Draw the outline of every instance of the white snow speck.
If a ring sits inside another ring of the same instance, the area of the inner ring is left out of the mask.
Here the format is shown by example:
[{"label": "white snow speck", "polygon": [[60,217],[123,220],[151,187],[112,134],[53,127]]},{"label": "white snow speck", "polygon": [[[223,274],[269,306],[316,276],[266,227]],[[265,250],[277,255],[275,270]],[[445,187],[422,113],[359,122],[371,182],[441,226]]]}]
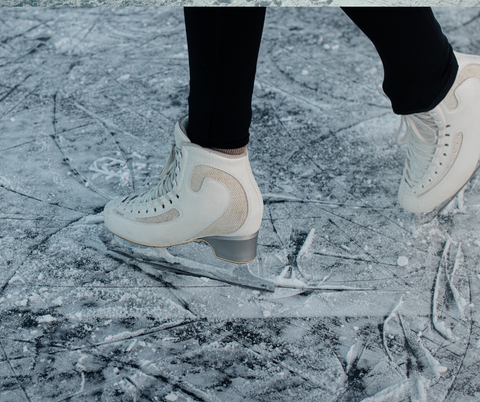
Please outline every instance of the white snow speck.
[{"label": "white snow speck", "polygon": [[52,304],[58,306],[62,306],[63,304],[63,298],[61,297],[60,297],[56,298],[56,299],[52,301]]},{"label": "white snow speck", "polygon": [[130,79],[130,74],[126,74],[121,76],[117,79],[118,82],[122,82],[126,81]]},{"label": "white snow speck", "polygon": [[4,177],[0,176],[0,186],[2,186],[7,189],[11,189],[12,188],[12,184],[10,180],[9,180]]},{"label": "white snow speck", "polygon": [[311,244],[312,244],[315,231],[315,229],[311,229],[308,236],[307,237],[298,254],[298,257],[296,258],[299,258],[306,253],[307,253],[310,248]]},{"label": "white snow speck", "polygon": [[174,402],[178,400],[178,396],[174,393],[171,393],[169,394],[164,398],[168,401],[173,402]]},{"label": "white snow speck", "polygon": [[57,321],[56,318],[55,318],[50,315],[44,315],[46,316],[41,316],[37,318],[37,322],[40,323],[49,323]]},{"label": "white snow speck", "polygon": [[129,346],[126,350],[127,352],[131,352],[133,348],[134,348],[137,343],[137,342],[136,338]]},{"label": "white snow speck", "polygon": [[303,69],[301,74],[304,76],[305,76],[309,75],[309,71],[305,69]]},{"label": "white snow speck", "polygon": [[187,57],[185,53],[181,52],[181,53],[176,54],[170,57],[173,59],[186,59]]},{"label": "white snow speck", "polygon": [[267,318],[271,316],[271,312],[267,310],[263,311],[263,314],[264,318]]},{"label": "white snow speck", "polygon": [[20,276],[16,275],[14,276],[10,279],[8,283],[11,284],[15,283],[16,282],[21,282],[25,283],[23,279]]},{"label": "white snow speck", "polygon": [[15,122],[15,118],[11,117],[10,120],[11,122]]},{"label": "white snow speck", "polygon": [[397,265],[402,267],[407,265],[409,261],[407,257],[403,256],[399,256],[397,260]]},{"label": "white snow speck", "polygon": [[331,49],[330,45],[326,44],[322,47],[326,50],[330,50]]}]

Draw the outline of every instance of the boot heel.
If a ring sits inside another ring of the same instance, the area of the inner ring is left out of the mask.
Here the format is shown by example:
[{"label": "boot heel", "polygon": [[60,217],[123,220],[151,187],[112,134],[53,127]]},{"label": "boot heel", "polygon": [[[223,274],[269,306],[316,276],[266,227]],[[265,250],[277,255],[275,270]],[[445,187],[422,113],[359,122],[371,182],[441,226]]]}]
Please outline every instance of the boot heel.
[{"label": "boot heel", "polygon": [[197,239],[205,242],[211,246],[217,258],[236,263],[247,263],[253,261],[257,256],[257,245],[258,231],[254,235],[248,236],[229,237],[225,236],[213,236]]}]

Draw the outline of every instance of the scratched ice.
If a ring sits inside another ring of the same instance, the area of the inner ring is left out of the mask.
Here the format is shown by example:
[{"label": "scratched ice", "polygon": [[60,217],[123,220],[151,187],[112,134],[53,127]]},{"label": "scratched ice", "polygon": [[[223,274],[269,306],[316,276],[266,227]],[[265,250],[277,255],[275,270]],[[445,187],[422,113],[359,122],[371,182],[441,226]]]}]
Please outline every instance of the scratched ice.
[{"label": "scratched ice", "polygon": [[[272,293],[253,291],[202,278],[179,275],[101,253],[95,247],[104,228],[100,213],[108,199],[154,185],[169,151],[174,122],[187,111],[188,63],[182,9],[101,8],[71,9],[2,8],[0,23],[0,401],[294,401],[476,401],[480,398],[479,329],[480,186],[477,177],[434,222],[420,226],[397,203],[396,196],[405,150],[393,141],[399,122],[381,91],[382,67],[372,45],[338,9],[269,9],[255,83],[250,151],[253,169],[266,202],[260,237],[259,257],[250,270],[283,286]],[[457,51],[480,54],[480,15],[477,8],[435,9],[449,39]],[[194,243],[176,251],[192,258],[210,258],[209,246]]]}]

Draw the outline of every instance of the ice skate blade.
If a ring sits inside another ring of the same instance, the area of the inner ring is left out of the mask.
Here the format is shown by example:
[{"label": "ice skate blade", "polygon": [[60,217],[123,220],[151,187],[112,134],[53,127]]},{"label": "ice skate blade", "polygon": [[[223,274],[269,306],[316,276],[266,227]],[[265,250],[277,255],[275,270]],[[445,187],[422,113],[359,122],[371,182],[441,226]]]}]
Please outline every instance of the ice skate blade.
[{"label": "ice skate blade", "polygon": [[255,276],[249,270],[246,264],[237,264],[230,268],[221,268],[174,256],[168,252],[165,248],[138,246],[134,243],[129,242],[114,235],[109,232],[105,232],[100,235],[100,239],[110,253],[149,264],[157,269],[173,271],[177,273],[200,277],[205,277],[238,286],[259,290],[273,292],[275,291],[275,286],[273,282],[266,279]]},{"label": "ice skate blade", "polygon": [[415,224],[418,226],[429,223],[435,219],[440,213],[458,194],[473,177],[477,173],[480,168],[480,161],[479,161],[473,173],[469,178],[456,193],[433,209],[429,211],[423,213],[419,213],[415,214]]}]

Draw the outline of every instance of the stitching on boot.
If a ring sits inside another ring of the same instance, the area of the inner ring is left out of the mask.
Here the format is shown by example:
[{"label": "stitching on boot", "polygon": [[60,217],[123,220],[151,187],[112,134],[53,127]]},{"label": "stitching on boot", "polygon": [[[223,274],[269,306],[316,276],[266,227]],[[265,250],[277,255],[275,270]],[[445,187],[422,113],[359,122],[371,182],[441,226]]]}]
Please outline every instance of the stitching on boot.
[{"label": "stitching on boot", "polygon": [[203,165],[199,165],[194,169],[190,183],[190,188],[195,192],[200,191],[206,178],[210,178],[218,181],[227,186],[231,194],[231,202],[224,214],[209,226],[192,238],[197,238],[214,235],[223,235],[232,233],[238,230],[244,223],[247,217],[248,211],[248,202],[245,191],[239,181],[231,175],[221,170]]},{"label": "stitching on boot", "polygon": [[418,197],[421,197],[429,192],[435,188],[446,175],[454,164],[461,148],[463,140],[463,133],[459,132],[455,136],[455,141],[450,154],[448,162],[442,173],[434,183],[426,190],[418,195]]},{"label": "stitching on boot", "polygon": [[179,217],[180,215],[179,211],[178,210],[174,208],[162,214],[156,216],[141,218],[137,218],[133,219],[137,222],[142,223],[147,223],[158,224],[168,222],[173,220]]}]

